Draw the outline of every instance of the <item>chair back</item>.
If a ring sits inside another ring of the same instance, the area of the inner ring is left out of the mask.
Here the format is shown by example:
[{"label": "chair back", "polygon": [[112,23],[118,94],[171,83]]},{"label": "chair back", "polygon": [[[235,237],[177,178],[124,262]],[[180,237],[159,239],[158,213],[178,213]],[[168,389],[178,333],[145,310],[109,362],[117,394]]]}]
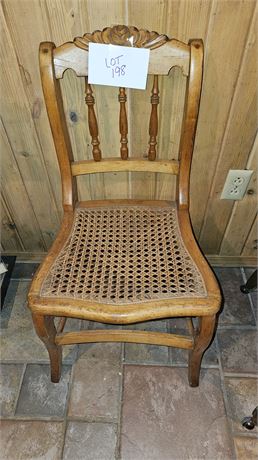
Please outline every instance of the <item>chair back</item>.
[{"label": "chair back", "polygon": [[[62,182],[63,204],[64,210],[71,210],[77,200],[77,188],[76,177],[80,175],[110,172],[152,172],[177,175],[177,200],[179,208],[189,209],[189,186],[191,162],[194,144],[202,82],[203,44],[200,39],[194,39],[187,44],[157,33],[122,25],[86,34],[62,45],[57,47],[51,42],[44,42],[40,44],[39,57],[43,91],[59,164]],[[97,43],[139,47],[150,49],[150,56],[148,74],[152,76],[153,80],[150,103],[149,141],[147,158],[135,157],[128,149],[128,133],[127,90],[121,86],[118,91],[118,101],[120,105],[118,127],[120,134],[120,157],[110,158],[102,158],[101,139],[96,115],[93,88],[88,82],[88,50],[90,42]],[[182,122],[178,160],[168,160],[156,159],[157,154],[159,87],[159,76],[168,75],[172,67],[179,67],[187,80],[185,97],[184,114]],[[72,69],[78,77],[85,79],[85,100],[88,112],[88,123],[92,146],[92,160],[74,161],[71,143],[66,122],[60,85],[60,81],[67,69]]]}]

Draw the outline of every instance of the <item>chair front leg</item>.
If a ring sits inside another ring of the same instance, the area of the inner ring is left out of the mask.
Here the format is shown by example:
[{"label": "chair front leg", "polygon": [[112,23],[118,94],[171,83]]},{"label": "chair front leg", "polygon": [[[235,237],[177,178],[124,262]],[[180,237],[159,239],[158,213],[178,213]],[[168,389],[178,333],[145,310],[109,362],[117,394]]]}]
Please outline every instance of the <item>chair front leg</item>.
[{"label": "chair front leg", "polygon": [[33,313],[32,316],[35,329],[39,337],[45,345],[48,351],[50,360],[51,372],[51,381],[55,383],[59,382],[61,374],[62,360],[62,347],[55,344],[55,338],[57,333],[55,325],[53,316],[45,316]]},{"label": "chair front leg", "polygon": [[216,315],[210,315],[210,316],[199,317],[199,327],[195,336],[194,343],[194,348],[189,352],[188,375],[189,382],[190,386],[195,387],[199,385],[199,379],[200,371],[202,356],[212,340],[215,328],[216,319]]}]

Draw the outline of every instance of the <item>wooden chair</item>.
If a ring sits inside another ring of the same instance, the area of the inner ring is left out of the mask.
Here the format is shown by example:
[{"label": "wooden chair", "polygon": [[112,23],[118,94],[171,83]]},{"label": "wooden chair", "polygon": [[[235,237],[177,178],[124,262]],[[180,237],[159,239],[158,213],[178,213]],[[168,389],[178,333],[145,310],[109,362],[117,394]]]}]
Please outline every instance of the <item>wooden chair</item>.
[{"label": "wooden chair", "polygon": [[[130,342],[178,347],[189,350],[189,382],[191,386],[198,386],[202,355],[210,343],[214,333],[216,314],[220,308],[221,298],[219,287],[213,273],[195,241],[189,217],[189,179],[202,83],[203,43],[198,39],[192,40],[187,44],[157,33],[124,26],[117,26],[88,34],[57,47],[51,42],[41,43],[39,52],[42,83],[46,105],[61,173],[64,217],[60,231],[51,249],[34,277],[29,294],[29,304],[38,336],[44,342],[50,357],[52,382],[58,382],[61,374],[62,345],[89,342]],[[87,55],[89,42],[106,43],[129,46],[133,36],[133,46],[150,48],[149,74],[153,75],[149,131],[149,149],[148,158],[128,158],[127,133],[126,88],[119,88],[120,115],[119,124],[121,140],[121,157],[102,159],[92,87],[87,81]],[[177,175],[177,201],[106,200],[78,202],[76,187],[77,175],[111,172],[142,171]],[[172,160],[156,160],[156,150],[158,127],[158,117],[157,106],[159,102],[158,75],[167,75],[173,66],[180,66],[188,81],[185,99],[185,107],[178,161]],[[85,77],[89,129],[92,140],[93,160],[74,161],[65,118],[59,80],[66,69],[72,69],[78,77]],[[86,330],[75,332],[63,332],[66,317],[78,318],[117,325],[123,325],[164,318],[183,317],[188,319],[190,334],[185,336],[166,333],[121,329]],[[198,328],[193,327],[192,317],[198,317]],[[54,322],[55,317],[60,318],[57,328]]]}]

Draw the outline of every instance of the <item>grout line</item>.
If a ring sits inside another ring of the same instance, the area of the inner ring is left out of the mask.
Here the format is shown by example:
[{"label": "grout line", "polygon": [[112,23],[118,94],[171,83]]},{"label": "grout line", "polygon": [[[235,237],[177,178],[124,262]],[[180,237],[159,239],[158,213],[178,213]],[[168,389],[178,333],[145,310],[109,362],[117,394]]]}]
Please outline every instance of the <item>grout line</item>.
[{"label": "grout line", "polygon": [[[1,358],[1,364],[5,365],[16,364],[36,365],[49,365],[49,361],[47,358],[44,360],[36,361],[38,360],[26,360],[26,362],[23,360],[16,360],[6,359]],[[69,361],[64,360],[63,362],[63,366],[72,366],[74,362],[73,360],[69,360]]]},{"label": "grout line", "polygon": [[67,416],[67,422],[89,423],[94,423],[98,424],[100,423],[110,425],[117,425],[117,420],[100,416],[95,417],[90,417],[84,416],[86,417],[76,416]]},{"label": "grout line", "polygon": [[72,364],[71,368],[70,377],[69,381],[67,394],[66,399],[66,407],[63,422],[63,440],[61,450],[61,458],[62,460],[63,456],[65,444],[66,435],[68,422],[68,412],[70,399],[72,386],[74,375],[74,367]]},{"label": "grout line", "polygon": [[225,370],[224,374],[224,377],[231,378],[245,378],[258,379],[258,374],[256,373],[251,373],[245,372],[247,373],[235,372],[227,372]]},{"label": "grout line", "polygon": [[233,437],[241,437],[249,439],[257,439],[257,430],[253,429],[255,430],[246,430],[246,432],[234,431],[233,432]]},{"label": "grout line", "polygon": [[219,364],[220,384],[222,392],[223,400],[225,411],[226,420],[231,443],[232,452],[234,455],[234,460],[237,459],[236,451],[234,442],[233,438],[233,434],[232,425],[229,414],[230,414],[230,408],[226,391],[225,387],[225,383],[223,370],[221,358],[219,344],[216,336],[216,338],[217,356]]},{"label": "grout line", "polygon": [[[183,368],[187,369],[188,368],[188,364],[187,362],[183,363],[173,363],[171,364],[170,362],[166,363],[154,362],[150,362],[146,363],[142,362],[136,362],[128,360],[127,359],[124,363],[124,365],[130,365],[145,366],[145,367],[149,366],[154,367],[152,366],[160,367],[179,368]],[[207,364],[203,363],[201,367],[203,368],[201,369],[218,369],[219,365],[217,364]]]},{"label": "grout line", "polygon": [[120,373],[121,373],[119,393],[119,410],[117,424],[117,439],[115,451],[115,460],[119,460],[121,456],[120,452],[121,446],[121,431],[122,427],[121,424],[122,416],[123,398],[124,378],[124,365],[123,367],[125,352],[125,343],[122,343],[121,352]]},{"label": "grout line", "polygon": [[16,414],[17,406],[20,395],[21,390],[24,378],[25,373],[27,368],[27,363],[24,363],[23,365],[23,369],[21,377],[20,382],[17,393],[17,396],[15,402],[13,414],[15,416]]},{"label": "grout line", "polygon": [[18,276],[17,278],[13,277],[9,280],[12,281],[25,282],[32,281],[34,275],[31,275],[33,276],[27,278],[21,277],[19,278]]},{"label": "grout line", "polygon": [[[252,297],[250,293],[246,294],[247,298],[248,297],[251,308],[254,318],[255,322],[256,322],[256,314],[254,313],[256,313],[255,309],[256,311],[255,305],[254,305]],[[241,272],[244,283],[245,285],[247,281],[247,278],[243,267],[240,267],[240,272]]]},{"label": "grout line", "polygon": [[25,421],[32,422],[36,421],[45,422],[64,422],[64,418],[56,416],[43,416],[37,415],[31,416],[29,415],[27,416],[23,414],[19,415],[14,415],[4,416],[0,416],[0,420],[2,421],[6,420],[17,421]]},{"label": "grout line", "polygon": [[242,330],[251,330],[249,331],[257,330],[256,326],[248,325],[244,325],[236,324],[234,325],[224,325],[218,326],[218,330],[229,330],[233,329]]}]

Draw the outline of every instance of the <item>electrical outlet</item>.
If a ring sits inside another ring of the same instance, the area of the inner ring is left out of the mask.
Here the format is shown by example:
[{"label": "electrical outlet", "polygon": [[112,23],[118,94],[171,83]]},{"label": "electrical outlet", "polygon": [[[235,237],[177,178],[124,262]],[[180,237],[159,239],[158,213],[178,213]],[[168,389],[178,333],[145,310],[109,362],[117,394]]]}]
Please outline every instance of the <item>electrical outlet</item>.
[{"label": "electrical outlet", "polygon": [[251,170],[229,170],[224,186],[221,196],[221,199],[240,200],[242,199],[245,193],[249,183],[251,177],[254,171]]}]

